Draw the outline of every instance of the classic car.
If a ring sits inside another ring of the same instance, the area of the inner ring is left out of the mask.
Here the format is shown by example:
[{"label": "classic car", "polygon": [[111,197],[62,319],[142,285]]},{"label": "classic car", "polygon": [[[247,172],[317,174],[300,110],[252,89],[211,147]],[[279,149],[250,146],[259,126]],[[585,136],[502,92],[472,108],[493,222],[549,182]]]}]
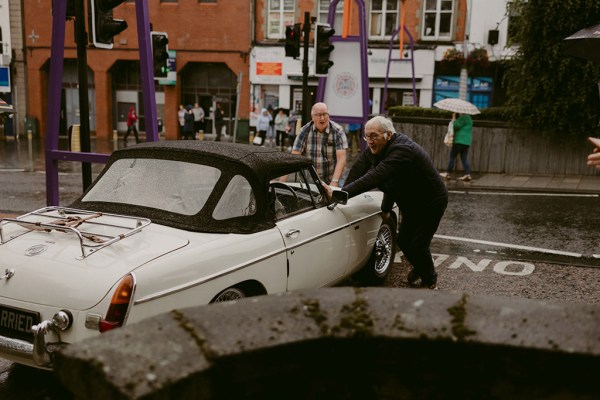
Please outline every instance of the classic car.
[{"label": "classic car", "polygon": [[310,160],[305,157],[245,144],[193,141],[163,141],[143,144],[115,151],[94,183],[69,207],[49,206],[18,217],[0,219],[0,357],[35,367],[52,368],[53,353],[62,346],[171,310],[258,295],[335,285],[357,273],[376,282],[384,278],[393,264],[397,210],[384,220],[380,208],[382,193],[374,190],[347,200],[339,190],[342,204],[329,201]]}]

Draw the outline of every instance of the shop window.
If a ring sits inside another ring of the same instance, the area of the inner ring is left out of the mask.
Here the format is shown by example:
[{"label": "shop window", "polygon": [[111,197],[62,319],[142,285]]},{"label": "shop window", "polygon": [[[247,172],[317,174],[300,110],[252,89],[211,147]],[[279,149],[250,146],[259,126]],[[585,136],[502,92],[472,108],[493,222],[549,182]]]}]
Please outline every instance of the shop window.
[{"label": "shop window", "polygon": [[422,27],[422,40],[443,40],[441,41],[451,40],[454,5],[454,0],[425,0],[424,5]]},{"label": "shop window", "polygon": [[295,8],[296,10],[295,0],[268,0],[268,10],[267,33],[267,38],[272,39],[281,39],[285,38],[285,27],[294,24]]},{"label": "shop window", "polygon": [[393,33],[399,26],[399,22],[398,18],[400,7],[400,0],[372,0],[371,3],[369,13],[370,28],[369,33],[369,39],[373,40],[380,39],[389,39]]}]

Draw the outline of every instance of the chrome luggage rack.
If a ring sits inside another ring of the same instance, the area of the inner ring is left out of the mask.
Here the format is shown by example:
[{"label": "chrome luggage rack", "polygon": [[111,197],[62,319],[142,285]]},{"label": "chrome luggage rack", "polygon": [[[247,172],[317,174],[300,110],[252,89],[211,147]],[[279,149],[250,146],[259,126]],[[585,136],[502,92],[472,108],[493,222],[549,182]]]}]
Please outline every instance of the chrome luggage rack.
[{"label": "chrome luggage rack", "polygon": [[[135,217],[56,206],[49,206],[23,215],[16,218],[0,218],[0,246],[16,238],[32,231],[40,231],[49,233],[54,230],[66,233],[74,233],[80,240],[81,256],[77,259],[82,259],[107,246],[141,231],[145,227],[151,223],[151,219]],[[131,226],[97,221],[93,219],[102,217],[112,217],[132,221],[135,226]],[[3,226],[14,223],[26,229],[7,238],[4,237]],[[116,235],[90,231],[93,227],[107,230],[115,228],[119,230]],[[46,221],[32,220],[32,217],[46,218]]]}]

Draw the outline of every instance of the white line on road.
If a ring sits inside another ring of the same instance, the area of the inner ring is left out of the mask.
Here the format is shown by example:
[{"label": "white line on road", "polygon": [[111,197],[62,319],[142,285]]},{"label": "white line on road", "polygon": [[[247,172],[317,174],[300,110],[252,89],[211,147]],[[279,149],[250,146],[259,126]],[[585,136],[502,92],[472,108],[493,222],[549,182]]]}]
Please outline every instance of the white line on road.
[{"label": "white line on road", "polygon": [[515,196],[535,196],[558,197],[600,197],[600,195],[596,194],[585,194],[563,193],[558,193],[524,192],[505,192],[483,191],[459,191],[453,190],[448,193],[462,194],[477,195],[492,195]]},{"label": "white line on road", "polygon": [[580,258],[583,254],[577,253],[567,252],[556,250],[525,246],[504,243],[473,239],[452,236],[440,235],[434,235],[435,238],[456,241],[460,241],[481,244],[517,249],[540,252],[544,253],[574,257]]}]

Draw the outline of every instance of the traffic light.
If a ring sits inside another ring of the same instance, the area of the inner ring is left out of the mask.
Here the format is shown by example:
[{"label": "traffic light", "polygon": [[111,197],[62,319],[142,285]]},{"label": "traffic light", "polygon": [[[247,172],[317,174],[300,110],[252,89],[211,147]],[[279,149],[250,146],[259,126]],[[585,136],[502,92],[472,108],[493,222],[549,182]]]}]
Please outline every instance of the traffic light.
[{"label": "traffic light", "polygon": [[151,32],[152,44],[152,51],[154,71],[154,79],[167,77],[169,70],[168,60],[169,56],[168,51],[168,36],[166,32]]},{"label": "traffic light", "polygon": [[300,55],[301,31],[301,24],[296,24],[292,26],[286,26],[285,56],[288,57],[298,58]]},{"label": "traffic light", "polygon": [[90,29],[89,30],[90,41],[94,47],[99,48],[112,49],[113,45],[113,37],[127,28],[127,22],[123,20],[113,19],[113,9],[126,0],[89,0],[88,16]]},{"label": "traffic light", "polygon": [[323,24],[317,23],[315,28],[316,32],[315,39],[315,75],[326,75],[329,69],[334,63],[330,59],[331,52],[335,49],[331,42],[331,36],[333,36],[335,32],[328,24]]}]

